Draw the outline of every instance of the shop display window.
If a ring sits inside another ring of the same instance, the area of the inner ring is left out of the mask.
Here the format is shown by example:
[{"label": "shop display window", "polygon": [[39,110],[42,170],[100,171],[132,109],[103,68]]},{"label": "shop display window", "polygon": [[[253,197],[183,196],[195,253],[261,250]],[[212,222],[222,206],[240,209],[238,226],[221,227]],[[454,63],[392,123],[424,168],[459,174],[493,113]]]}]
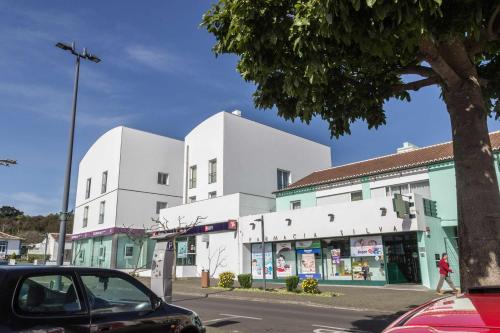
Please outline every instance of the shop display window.
[{"label": "shop display window", "polygon": [[322,244],[323,256],[323,266],[325,279],[330,280],[352,280],[352,271],[350,253],[350,247],[349,240],[346,236],[345,238],[340,238],[323,240]]},{"label": "shop display window", "polygon": [[[262,279],[263,275],[262,254],[262,248],[261,244],[252,244],[251,251],[251,261],[252,277],[255,279]],[[273,277],[274,266],[273,265],[273,260],[272,243],[265,243],[265,264],[264,266],[266,279],[272,279]]]},{"label": "shop display window", "polygon": [[283,242],[274,244],[274,250],[275,278],[285,278],[296,274],[296,259],[295,250],[292,242]]},{"label": "shop display window", "polygon": [[319,240],[313,241],[296,241],[296,248],[298,267],[298,276],[302,279],[311,277],[317,279],[321,279],[322,276],[321,271],[321,245]]},{"label": "shop display window", "polygon": [[354,281],[355,280],[380,281],[385,281],[385,273],[384,260],[382,256],[370,257],[352,257],[352,272]]}]

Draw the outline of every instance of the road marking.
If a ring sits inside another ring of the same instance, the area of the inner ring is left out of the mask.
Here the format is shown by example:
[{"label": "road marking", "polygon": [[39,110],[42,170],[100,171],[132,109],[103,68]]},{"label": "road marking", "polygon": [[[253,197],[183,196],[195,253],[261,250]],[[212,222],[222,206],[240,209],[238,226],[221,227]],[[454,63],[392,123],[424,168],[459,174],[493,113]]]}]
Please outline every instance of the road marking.
[{"label": "road marking", "polygon": [[234,318],[240,318],[256,320],[262,320],[262,318],[252,317],[239,315],[229,314],[224,314],[222,313],[219,315],[226,316]]},{"label": "road marking", "polygon": [[314,327],[318,327],[318,328],[313,330],[313,333],[342,333],[346,332],[357,333],[363,333],[364,331],[346,328],[335,327],[323,325],[317,325],[313,324],[312,326]]},{"label": "road marking", "polygon": [[226,316],[222,318],[218,318],[207,320],[202,320],[203,323],[215,322],[223,320],[231,319],[235,319],[239,318],[244,319],[258,320],[262,320],[262,318],[252,317],[240,315],[230,314],[222,314],[222,313],[218,315],[224,316]]}]

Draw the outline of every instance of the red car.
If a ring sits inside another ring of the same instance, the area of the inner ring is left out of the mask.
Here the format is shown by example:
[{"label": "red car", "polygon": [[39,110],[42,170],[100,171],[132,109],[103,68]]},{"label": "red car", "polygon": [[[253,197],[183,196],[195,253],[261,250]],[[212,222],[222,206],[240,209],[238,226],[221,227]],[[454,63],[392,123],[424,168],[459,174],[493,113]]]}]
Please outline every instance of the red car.
[{"label": "red car", "polygon": [[383,331],[383,333],[418,333],[431,332],[435,333],[462,332],[500,333],[500,287],[471,288],[466,294],[455,296],[450,296],[437,299],[429,302],[417,308],[410,311],[399,318]]}]

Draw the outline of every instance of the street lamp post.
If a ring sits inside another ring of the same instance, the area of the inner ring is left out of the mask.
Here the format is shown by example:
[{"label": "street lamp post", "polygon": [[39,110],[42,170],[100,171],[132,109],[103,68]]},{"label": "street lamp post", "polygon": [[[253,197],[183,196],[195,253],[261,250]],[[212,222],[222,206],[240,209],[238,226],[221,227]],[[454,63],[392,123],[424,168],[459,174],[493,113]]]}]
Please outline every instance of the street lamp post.
[{"label": "street lamp post", "polygon": [[264,290],[265,292],[267,288],[266,285],[266,273],[265,254],[265,243],[264,236],[265,238],[264,227],[264,218],[261,214],[261,218],[253,220],[256,222],[260,222],[261,224],[261,244],[262,266],[262,270],[263,284]]},{"label": "street lamp post", "polygon": [[65,178],[63,197],[62,206],[62,210],[60,214],[59,243],[57,257],[57,265],[63,265],[64,259],[65,240],[68,211],[69,192],[71,175],[72,161],[74,137],[74,133],[76,117],[77,98],[79,78],[80,59],[86,59],[98,63],[101,61],[98,57],[90,53],[84,48],[82,53],[77,52],[74,41],[71,45],[59,42],[56,47],[69,52],[76,57],[76,63],[74,87],[71,122],[69,136],[69,141],[67,153],[67,160]]}]

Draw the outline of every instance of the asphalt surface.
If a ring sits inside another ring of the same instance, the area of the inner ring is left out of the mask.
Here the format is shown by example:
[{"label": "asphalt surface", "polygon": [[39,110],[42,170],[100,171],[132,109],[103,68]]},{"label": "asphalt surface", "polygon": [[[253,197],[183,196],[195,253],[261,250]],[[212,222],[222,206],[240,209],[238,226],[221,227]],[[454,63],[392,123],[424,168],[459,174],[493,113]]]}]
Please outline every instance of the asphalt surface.
[{"label": "asphalt surface", "polygon": [[303,333],[368,332],[380,332],[393,320],[397,318],[397,314],[316,307],[291,304],[282,304],[223,298],[191,296],[180,296],[174,297],[174,304],[192,309],[198,313],[210,332],[240,332],[244,333],[257,332],[298,332]]}]

